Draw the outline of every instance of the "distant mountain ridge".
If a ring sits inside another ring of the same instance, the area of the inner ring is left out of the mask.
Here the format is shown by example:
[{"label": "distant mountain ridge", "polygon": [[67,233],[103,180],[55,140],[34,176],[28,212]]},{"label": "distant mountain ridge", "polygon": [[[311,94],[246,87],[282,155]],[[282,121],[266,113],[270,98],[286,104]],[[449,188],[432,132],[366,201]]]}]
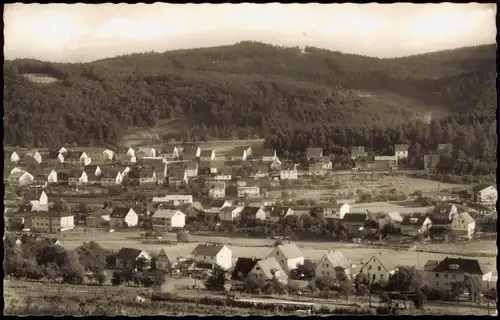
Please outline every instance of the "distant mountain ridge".
[{"label": "distant mountain ridge", "polygon": [[[4,111],[5,143],[12,145],[50,146],[64,143],[97,144],[118,142],[128,127],[153,127],[162,119],[186,118],[186,131],[178,135],[189,138],[207,136],[223,138],[256,135],[265,137],[294,127],[322,124],[349,123],[365,127],[398,125],[433,110],[445,113],[494,112],[496,105],[495,79],[496,75],[496,45],[478,46],[398,58],[383,59],[360,56],[307,47],[303,51],[298,48],[282,47],[253,42],[244,42],[229,46],[126,55],[85,63],[66,64],[27,60],[6,61],[4,65]],[[50,84],[34,83],[23,74],[41,74],[61,80]],[[410,97],[416,106],[408,106],[404,99],[392,99],[392,97]],[[368,99],[372,94],[378,99]],[[423,108],[418,108],[419,100]]]}]

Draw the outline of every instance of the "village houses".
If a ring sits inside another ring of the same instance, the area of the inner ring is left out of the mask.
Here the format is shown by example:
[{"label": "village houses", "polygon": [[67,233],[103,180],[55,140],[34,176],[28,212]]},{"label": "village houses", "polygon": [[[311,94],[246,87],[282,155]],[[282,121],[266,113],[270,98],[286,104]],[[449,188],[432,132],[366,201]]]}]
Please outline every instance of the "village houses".
[{"label": "village houses", "polygon": [[321,148],[307,148],[306,153],[306,157],[308,162],[315,161],[317,161],[323,157],[323,149]]},{"label": "village houses", "polygon": [[432,222],[426,214],[415,213],[403,217],[401,222],[399,226],[401,231],[401,234],[409,236],[414,236],[418,234],[422,234],[428,231],[432,227]]},{"label": "village houses", "polygon": [[255,265],[253,267],[248,274],[250,276],[268,281],[274,279],[278,280],[278,281],[283,283],[287,283],[289,277],[278,261],[273,257],[268,257],[268,258],[256,261]]},{"label": "village houses", "polygon": [[343,252],[333,250],[329,250],[319,261],[316,266],[315,273],[316,277],[322,277],[326,276],[331,277],[335,279],[340,279],[344,276],[348,278],[350,277],[351,268],[351,264],[342,253]]},{"label": "village houses", "polygon": [[317,206],[311,210],[311,215],[315,217],[319,217],[323,219],[337,219],[342,220],[346,214],[350,213],[351,206],[346,203],[338,203],[334,204],[325,204]]},{"label": "village houses", "polygon": [[193,203],[193,197],[192,195],[182,194],[168,194],[164,196],[157,196],[152,198],[152,202],[155,203],[161,203],[168,202],[172,201],[175,206],[186,203]]},{"label": "village houses", "polygon": [[424,283],[431,288],[438,288],[442,290],[452,290],[454,284],[464,284],[469,285],[472,280],[472,282],[481,284],[481,290],[485,289],[487,282],[491,280],[494,269],[482,263],[475,259],[455,258],[447,257],[441,261],[430,260],[425,264],[424,271]]},{"label": "village houses", "polygon": [[361,267],[359,273],[368,277],[369,281],[372,283],[379,283],[380,285],[384,285],[388,282],[390,277],[395,273],[396,269],[394,258],[388,255],[378,254],[380,255],[373,256],[365,263],[361,262]]},{"label": "village houses", "polygon": [[225,191],[226,185],[224,181],[207,181],[208,196],[213,199],[225,198]]},{"label": "village houses", "polygon": [[275,206],[270,212],[269,217],[271,221],[276,222],[283,218],[285,218],[294,214],[294,212],[292,208],[284,206]]},{"label": "village houses", "polygon": [[408,158],[408,152],[409,148],[408,144],[395,144],[394,147],[394,156],[398,158],[399,159],[404,159]]},{"label": "village houses", "polygon": [[171,231],[177,229],[182,229],[185,225],[186,215],[182,212],[178,210],[169,210],[159,209],[153,214],[152,218],[153,226],[155,229]]},{"label": "village houses", "polygon": [[156,269],[164,271],[169,271],[175,268],[179,263],[180,262],[184,260],[178,253],[161,249],[155,261],[155,265]]},{"label": "village houses", "polygon": [[351,159],[356,160],[357,158],[364,157],[365,157],[369,154],[365,151],[365,147],[363,146],[353,146],[355,147],[351,147],[350,153],[351,157]]},{"label": "village houses", "polygon": [[229,207],[224,207],[220,209],[219,216],[219,220],[223,222],[232,222],[237,219],[239,218],[240,214],[244,207],[240,206],[227,206]]},{"label": "village houses", "polygon": [[287,180],[298,179],[298,175],[297,164],[286,164],[284,165],[283,165],[280,171],[280,179],[283,180]]},{"label": "village houses", "polygon": [[152,258],[150,254],[146,251],[133,248],[121,248],[116,256],[116,270],[125,270],[129,269],[138,270],[138,265],[140,260],[144,262],[144,266],[142,267],[148,268],[151,264]]},{"label": "village houses", "polygon": [[300,265],[304,265],[304,257],[302,253],[295,243],[287,242],[288,243],[281,244],[275,247],[272,252],[268,256],[268,258],[275,258],[278,262],[281,267],[282,267],[286,274],[295,269]]},{"label": "village houses", "polygon": [[200,244],[192,251],[191,255],[195,260],[199,262],[208,263],[214,265],[218,265],[225,270],[229,270],[232,266],[232,251],[228,247],[224,245],[214,244]]},{"label": "village houses", "polygon": [[478,203],[490,205],[495,205],[497,201],[498,193],[497,195],[497,190],[494,186],[490,185],[482,184],[481,185],[475,186],[473,189],[473,200]]},{"label": "village houses", "polygon": [[245,206],[240,212],[239,215],[242,219],[251,220],[266,220],[267,216],[266,212],[264,211],[262,207]]},{"label": "village houses", "polygon": [[245,182],[247,183],[243,184],[237,185],[237,194],[239,198],[256,198],[260,197],[260,185],[257,183]]},{"label": "village houses", "polygon": [[258,152],[258,155],[262,162],[272,162],[276,160],[277,158],[276,150],[270,149],[266,149]]},{"label": "village houses", "polygon": [[18,171],[9,175],[8,180],[10,184],[14,185],[25,186],[33,184],[34,180],[34,176],[31,174],[25,171]]},{"label": "village houses", "polygon": [[201,160],[199,161],[211,161],[215,160],[215,151],[213,150],[201,150],[199,159]]},{"label": "village houses", "polygon": [[104,187],[119,185],[122,183],[123,179],[122,173],[119,170],[115,169],[108,169],[110,170],[105,170],[102,174],[100,178],[101,185]]},{"label": "village houses", "polygon": [[150,147],[140,147],[134,155],[138,157],[139,158],[156,157],[156,153],[157,153],[155,149]]},{"label": "village houses", "polygon": [[24,227],[30,230],[44,232],[60,232],[70,230],[75,227],[74,218],[74,214],[67,212],[60,212],[53,210],[47,211],[37,211],[31,212],[25,216],[24,223]]},{"label": "village houses", "polygon": [[131,208],[123,207],[118,208],[114,208],[110,216],[110,228],[112,229],[121,228],[134,227],[138,225],[138,216],[136,212]]},{"label": "village houses", "polygon": [[187,163],[185,167],[186,176],[189,178],[193,178],[198,176],[198,172],[199,168],[198,163],[195,161],[191,161]]}]

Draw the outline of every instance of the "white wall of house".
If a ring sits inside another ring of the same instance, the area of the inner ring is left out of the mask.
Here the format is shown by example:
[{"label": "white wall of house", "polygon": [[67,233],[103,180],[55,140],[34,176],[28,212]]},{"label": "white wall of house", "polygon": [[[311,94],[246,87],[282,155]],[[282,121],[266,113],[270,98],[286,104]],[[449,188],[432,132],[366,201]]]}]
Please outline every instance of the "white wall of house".
[{"label": "white wall of house", "polygon": [[180,211],[171,217],[171,221],[170,223],[171,227],[176,228],[184,228],[185,224],[185,219],[186,215]]},{"label": "white wall of house", "polygon": [[280,177],[282,180],[289,179],[298,179],[298,174],[297,170],[281,170],[280,173]]},{"label": "white wall of house", "polygon": [[19,184],[22,185],[29,185],[33,184],[34,180],[34,176],[27,172],[25,172],[19,179]]},{"label": "white wall of house", "polygon": [[387,282],[391,274],[392,273],[389,272],[393,270],[388,270],[380,263],[378,259],[371,259],[360,269],[360,273],[366,275],[370,278],[373,283],[378,283],[382,284]]},{"label": "white wall of house", "polygon": [[11,155],[10,157],[10,161],[13,163],[15,163],[19,162],[20,158],[18,154],[14,151]]},{"label": "white wall of house", "polygon": [[[334,278],[338,277],[337,276],[337,272],[334,267],[331,263],[329,259],[325,255],[318,263],[316,267],[315,272],[316,277],[321,277],[326,276]],[[344,270],[345,275],[349,277],[350,275],[350,268]]]},{"label": "white wall of house", "polygon": [[286,258],[278,247],[277,247],[267,256],[270,257],[274,257],[286,273],[289,274],[290,271],[296,269],[299,265],[304,264],[304,258],[303,256],[290,259]]},{"label": "white wall of house", "polygon": [[408,158],[408,151],[396,151],[395,154],[396,157],[401,158]]}]

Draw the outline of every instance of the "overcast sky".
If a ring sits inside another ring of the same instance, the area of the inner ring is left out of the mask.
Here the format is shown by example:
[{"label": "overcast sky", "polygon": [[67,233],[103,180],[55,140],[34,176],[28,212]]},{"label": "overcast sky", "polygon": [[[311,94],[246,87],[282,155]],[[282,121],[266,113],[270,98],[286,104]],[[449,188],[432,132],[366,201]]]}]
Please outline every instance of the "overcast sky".
[{"label": "overcast sky", "polygon": [[232,44],[246,39],[281,45],[307,45],[350,53],[382,57],[394,57],[466,46],[495,43],[496,32],[495,19],[496,9],[495,4],[297,4],[293,5],[273,4],[226,4],[222,5],[196,4],[183,5],[158,3],[150,5],[142,4],[71,4],[5,4],[4,17],[4,54],[6,59],[21,57],[64,62],[89,61],[125,53],[152,51],[162,52],[173,49],[202,47]]}]

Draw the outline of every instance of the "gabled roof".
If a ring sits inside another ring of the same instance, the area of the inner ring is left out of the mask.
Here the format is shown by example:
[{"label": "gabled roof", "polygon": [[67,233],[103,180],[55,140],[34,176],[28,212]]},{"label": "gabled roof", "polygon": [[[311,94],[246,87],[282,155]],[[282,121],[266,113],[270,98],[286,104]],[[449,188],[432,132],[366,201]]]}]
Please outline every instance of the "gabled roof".
[{"label": "gabled roof", "polygon": [[120,174],[121,174],[120,170],[114,169],[105,169],[107,170],[103,170],[102,173],[101,177],[104,178],[113,178],[113,179],[117,177],[119,173]]},{"label": "gabled roof", "polygon": [[350,223],[361,223],[365,222],[367,218],[367,214],[365,213],[347,213],[342,220],[343,222]]},{"label": "gabled roof", "polygon": [[325,254],[326,259],[327,259],[334,268],[336,267],[340,267],[344,269],[347,269],[351,267],[350,263],[344,255],[339,251],[331,250]]},{"label": "gabled roof", "polygon": [[240,257],[237,261],[234,268],[231,278],[231,280],[243,280],[254,267],[260,259],[252,258]]},{"label": "gabled roof", "polygon": [[281,171],[289,171],[296,170],[296,165],[292,163],[286,163],[285,165],[284,163],[281,169]]},{"label": "gabled roof", "polygon": [[458,217],[464,220],[466,224],[469,224],[474,222],[475,220],[470,214],[466,212],[461,212],[463,213],[459,213],[457,217]]},{"label": "gabled roof", "polygon": [[274,271],[279,271],[279,273],[277,277],[279,280],[284,280],[288,279],[288,277],[278,262],[274,257],[270,257],[262,260],[260,260],[256,263],[261,269],[268,279],[272,279],[275,275]]},{"label": "gabled roof", "polygon": [[280,218],[285,216],[285,215],[290,209],[290,207],[282,206],[275,206],[271,212],[270,211],[270,216],[272,217],[276,217]]},{"label": "gabled roof", "polygon": [[390,272],[396,269],[398,262],[393,257],[388,254],[384,255],[375,255],[370,258],[361,268],[362,270],[370,261],[374,260],[378,261],[387,272]]},{"label": "gabled roof", "polygon": [[56,159],[59,157],[60,153],[57,151],[49,151],[48,155],[47,156],[48,159]]},{"label": "gabled roof", "polygon": [[218,200],[213,200],[211,204],[211,207],[216,207],[221,208],[226,204],[227,200],[217,199]]},{"label": "gabled roof", "polygon": [[175,214],[180,213],[184,214],[181,211],[177,210],[168,210],[160,209],[156,211],[153,216],[155,218],[172,218]]},{"label": "gabled roof", "polygon": [[128,213],[131,209],[132,208],[122,207],[117,207],[116,209],[115,207],[110,215],[110,217],[115,218],[125,218]]},{"label": "gabled roof", "polygon": [[121,248],[117,254],[117,258],[125,260],[135,260],[141,254],[142,250],[137,249],[133,248]]},{"label": "gabled roof", "polygon": [[405,216],[404,216],[401,222],[401,226],[410,226],[421,227],[426,219],[427,217],[427,215],[423,214],[415,213],[417,214],[413,214]]},{"label": "gabled roof", "polygon": [[215,257],[225,246],[222,244],[200,244],[192,251],[192,255],[200,256]]},{"label": "gabled roof", "polygon": [[303,253],[300,250],[295,243],[289,242],[291,243],[285,243],[277,246],[277,247],[287,259],[291,259],[299,257],[303,257]]},{"label": "gabled roof", "polygon": [[478,185],[477,185],[472,188],[473,190],[473,192],[479,192],[491,186],[495,187],[493,185],[489,184],[480,184]]},{"label": "gabled roof", "polygon": [[232,157],[242,157],[246,151],[247,151],[248,147],[235,147],[227,153],[227,156]]},{"label": "gabled roof", "polygon": [[247,216],[255,217],[257,213],[261,208],[259,207],[245,206],[240,213],[240,214],[242,217]]},{"label": "gabled roof", "polygon": [[466,273],[478,275],[482,275],[486,274],[491,271],[486,266],[475,259],[451,258],[447,257],[439,263],[433,268],[432,272],[445,272],[462,273]]},{"label": "gabled roof", "polygon": [[[28,201],[35,200],[39,200],[43,192],[45,192],[46,191],[42,189],[39,189],[35,190],[31,190],[24,195],[25,200],[30,200]],[[48,194],[46,193],[45,193],[46,195]]]}]

